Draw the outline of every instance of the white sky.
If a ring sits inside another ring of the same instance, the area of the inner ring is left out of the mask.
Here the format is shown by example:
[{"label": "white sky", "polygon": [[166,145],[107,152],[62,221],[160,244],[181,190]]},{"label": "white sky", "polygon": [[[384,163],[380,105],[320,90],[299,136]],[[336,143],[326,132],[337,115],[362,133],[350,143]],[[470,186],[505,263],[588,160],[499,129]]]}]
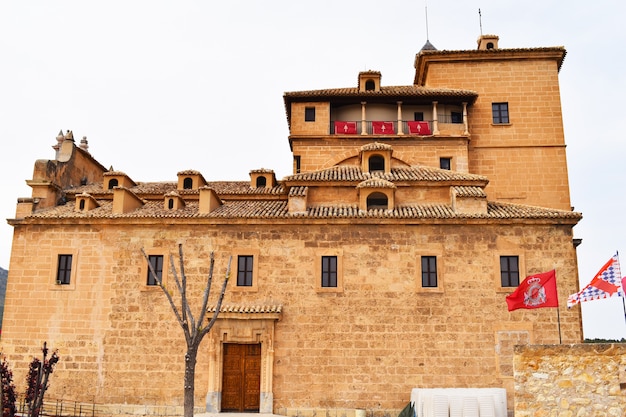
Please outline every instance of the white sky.
[{"label": "white sky", "polygon": [[[270,168],[281,178],[290,174],[292,161],[282,95],[286,91],[355,86],[359,70],[381,70],[383,85],[412,85],[414,57],[426,41],[424,2],[403,0],[318,0],[310,3],[291,0],[167,1],[6,1],[0,2],[0,131],[2,147],[0,218],[14,218],[17,198],[32,195],[24,180],[31,179],[35,159],[54,159],[53,143],[59,130],[73,130],[76,141],[87,135],[91,154],[105,166],[125,172],[136,181],[175,181],[177,171],[198,169],[207,180],[248,180],[251,169]],[[560,76],[572,203],[585,217],[575,229],[575,236],[584,239],[578,250],[581,283],[586,284],[623,243],[626,229],[623,213],[626,175],[625,107],[626,79],[624,47],[626,43],[626,3],[620,0],[575,1],[549,0],[505,1],[499,0],[433,0],[428,4],[429,40],[440,50],[474,49],[480,32],[478,10],[482,11],[483,33],[500,35],[500,48],[563,46],[568,50]],[[626,338],[625,314],[621,298],[583,303],[583,325],[586,338]],[[9,268],[12,228],[4,222],[0,223],[0,267]]]}]

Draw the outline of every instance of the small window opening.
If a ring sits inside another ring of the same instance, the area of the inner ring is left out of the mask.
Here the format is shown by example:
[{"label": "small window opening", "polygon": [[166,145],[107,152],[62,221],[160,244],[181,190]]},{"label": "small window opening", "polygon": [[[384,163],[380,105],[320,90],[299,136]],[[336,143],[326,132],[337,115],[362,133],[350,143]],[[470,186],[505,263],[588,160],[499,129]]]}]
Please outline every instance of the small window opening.
[{"label": "small window opening", "polygon": [[81,211],[85,209],[85,200],[83,199],[81,199],[79,203],[79,210],[81,210]]},{"label": "small window opening", "polygon": [[[156,278],[162,282],[163,264],[163,255],[149,255],[148,260],[154,271]],[[157,280],[148,266],[147,279],[147,286],[154,286],[159,284]]]},{"label": "small window opening", "polygon": [[305,121],[308,122],[314,122],[315,120],[315,107],[306,107],[305,110]]},{"label": "small window opening", "polygon": [[188,177],[183,180],[183,189],[192,189],[193,187],[193,179],[189,177]]},{"label": "small window opening", "polygon": [[486,46],[486,49],[493,49],[494,47],[494,43],[492,42],[488,42]]},{"label": "small window opening", "polygon": [[422,287],[437,287],[437,264],[435,256],[421,256],[422,272]]},{"label": "small window opening", "polygon": [[440,159],[440,169],[449,170],[451,170],[451,158],[447,157],[443,157],[441,158]]},{"label": "small window opening", "polygon": [[509,124],[509,116],[508,103],[492,103],[492,110],[493,124]]},{"label": "small window opening", "polygon": [[414,112],[414,121],[424,121],[424,113],[422,112]]},{"label": "small window opening", "polygon": [[261,188],[266,187],[267,182],[266,177],[262,176],[258,176],[256,180],[256,186],[257,188]]},{"label": "small window opening", "polygon": [[322,256],[321,263],[321,287],[337,287],[337,256]]},{"label": "small window opening", "polygon": [[301,171],[301,156],[297,155],[295,156],[294,157],[295,169],[295,173],[300,173]]},{"label": "small window opening", "polygon": [[515,287],[519,286],[519,256],[501,256],[500,259],[501,281],[501,287]]},{"label": "small window opening", "polygon": [[374,155],[369,158],[368,163],[369,172],[378,171],[384,171],[385,169],[385,161],[383,157],[379,155]]},{"label": "small window opening", "polygon": [[451,123],[455,124],[459,124],[463,123],[463,116],[462,112],[451,111]]},{"label": "small window opening", "polygon": [[174,200],[175,199],[171,198],[169,199],[168,200],[168,209],[173,209],[174,207]]},{"label": "small window opening", "polygon": [[372,80],[367,80],[365,84],[365,90],[368,91],[374,91],[375,89],[375,82]]},{"label": "small window opening", "polygon": [[70,283],[71,272],[72,264],[72,255],[68,254],[58,254],[57,277],[57,284],[62,285],[69,285]]},{"label": "small window opening", "polygon": [[109,190],[113,189],[114,187],[118,186],[119,183],[117,179],[114,178],[114,179],[109,180],[108,187]]},{"label": "small window opening", "polygon": [[378,192],[374,192],[367,197],[367,210],[374,209],[388,209],[388,199],[386,195],[382,193]]},{"label": "small window opening", "polygon": [[253,272],[253,255],[239,255],[238,258],[237,284],[237,286],[244,286],[248,287],[252,286]]}]

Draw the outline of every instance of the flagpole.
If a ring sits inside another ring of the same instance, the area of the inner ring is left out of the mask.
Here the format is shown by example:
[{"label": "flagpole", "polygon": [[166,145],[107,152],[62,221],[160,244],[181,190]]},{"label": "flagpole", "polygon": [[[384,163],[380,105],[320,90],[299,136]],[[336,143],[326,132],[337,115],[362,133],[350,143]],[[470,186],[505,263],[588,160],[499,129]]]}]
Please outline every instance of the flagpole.
[{"label": "flagpole", "polygon": [[559,344],[562,344],[561,328],[560,317],[560,309],[561,308],[557,307],[557,318],[558,326],[559,340]]},{"label": "flagpole", "polygon": [[[625,324],[626,322],[626,303],[624,299],[626,296],[626,290],[623,286],[623,280],[622,283],[622,301],[624,314]],[[617,263],[619,267],[620,274],[621,276],[621,266],[619,260],[619,254],[617,250],[616,249],[616,253]],[[620,277],[620,280],[622,280],[622,277]]]}]

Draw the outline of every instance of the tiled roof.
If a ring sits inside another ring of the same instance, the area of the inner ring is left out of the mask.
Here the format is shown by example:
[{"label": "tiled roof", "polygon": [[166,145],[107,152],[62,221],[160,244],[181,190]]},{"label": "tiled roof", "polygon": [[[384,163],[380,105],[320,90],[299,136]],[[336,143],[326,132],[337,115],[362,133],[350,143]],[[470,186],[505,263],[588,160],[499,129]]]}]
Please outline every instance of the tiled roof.
[{"label": "tiled roof", "polygon": [[392,210],[375,210],[363,211],[355,204],[308,207],[306,213],[290,214],[287,207],[288,202],[284,200],[239,200],[227,201],[210,213],[198,213],[198,201],[187,201],[185,206],[177,210],[165,209],[163,201],[149,201],[139,208],[125,214],[112,214],[112,200],[99,200],[100,207],[87,211],[75,211],[72,203],[35,212],[27,218],[35,220],[90,219],[190,219],[194,218],[235,219],[299,219],[303,218],[314,219],[376,218],[397,219],[529,219],[581,220],[582,214],[575,212],[506,203],[489,202],[487,213],[455,213],[450,204],[432,204],[399,206]]},{"label": "tiled roof", "polygon": [[463,99],[472,102],[477,98],[478,93],[472,90],[458,89],[421,87],[412,85],[406,86],[381,86],[379,91],[359,91],[358,87],[351,87],[327,89],[287,92],[283,93],[285,101],[293,101],[296,99],[305,99],[341,97],[351,97],[355,98],[362,97],[374,97],[378,96],[383,97],[422,97],[426,98],[437,97],[445,97]]},{"label": "tiled roof", "polygon": [[362,146],[360,150],[362,151],[377,150],[392,150],[392,146],[387,144],[377,142],[373,142]]},{"label": "tiled roof", "polygon": [[292,197],[300,196],[301,197],[306,196],[306,195],[308,191],[308,187],[304,186],[294,186],[289,189],[289,196]]},{"label": "tiled roof", "polygon": [[465,186],[454,186],[453,188],[457,196],[462,197],[474,197],[487,198],[483,188],[479,187]]},{"label": "tiled roof", "polygon": [[291,182],[306,181],[311,182],[334,181],[348,181],[361,182],[371,178],[381,178],[391,182],[406,181],[473,181],[487,184],[488,178],[483,176],[433,168],[420,166],[412,167],[392,168],[390,173],[386,174],[377,172],[363,172],[361,168],[356,166],[335,166],[327,169],[306,173],[297,174],[283,178],[285,182]]},{"label": "tiled roof", "polygon": [[370,178],[370,179],[360,182],[357,186],[357,188],[396,188],[395,184],[391,182],[381,178]]},{"label": "tiled roof", "polygon": [[[270,188],[263,187],[257,188],[250,187],[250,181],[217,181],[207,183],[207,187],[211,188],[221,195],[277,195],[284,194],[285,190],[282,184],[279,184],[274,187]],[[177,190],[177,183],[173,182],[144,182],[128,188],[138,195],[153,194],[164,195],[172,191],[176,191],[181,195],[198,194],[198,190]],[[84,192],[92,195],[111,194],[112,190],[104,190],[101,183],[85,185],[64,190],[68,195],[80,194]]]},{"label": "tiled roof", "polygon": [[[251,306],[239,305],[222,305],[220,309],[220,313],[232,313],[251,314],[274,313],[282,313],[282,305],[278,304],[279,305],[255,305]],[[217,307],[216,305],[212,305],[207,308],[207,311],[212,313],[216,311]]]}]

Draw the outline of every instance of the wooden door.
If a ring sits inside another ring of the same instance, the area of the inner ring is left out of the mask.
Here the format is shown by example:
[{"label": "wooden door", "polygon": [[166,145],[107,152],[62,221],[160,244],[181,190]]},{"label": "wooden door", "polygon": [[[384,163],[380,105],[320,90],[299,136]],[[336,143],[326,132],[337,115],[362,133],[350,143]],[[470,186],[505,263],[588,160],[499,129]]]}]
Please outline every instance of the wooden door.
[{"label": "wooden door", "polygon": [[223,344],[223,368],[222,391],[222,402],[221,411],[242,412],[258,412],[260,399],[260,380],[261,348],[261,344]]}]

